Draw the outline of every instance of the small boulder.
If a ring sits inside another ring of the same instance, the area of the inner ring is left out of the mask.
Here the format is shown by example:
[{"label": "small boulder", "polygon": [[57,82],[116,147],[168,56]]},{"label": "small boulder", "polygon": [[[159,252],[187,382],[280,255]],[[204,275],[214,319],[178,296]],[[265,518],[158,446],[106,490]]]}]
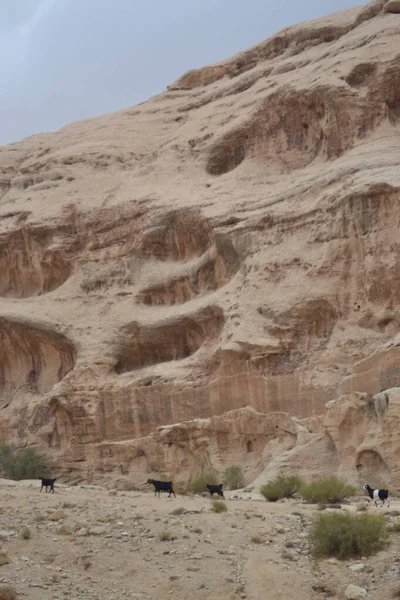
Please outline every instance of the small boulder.
[{"label": "small boulder", "polygon": [[7,554],[4,550],[0,550],[0,566],[7,564],[10,562]]},{"label": "small boulder", "polygon": [[349,568],[352,571],[357,573],[365,570],[365,564],[361,563],[355,563],[357,564],[350,565]]},{"label": "small boulder", "polygon": [[71,528],[65,523],[61,525],[60,526],[58,529],[58,534],[61,535],[71,535]]},{"label": "small boulder", "polygon": [[102,535],[106,533],[106,528],[103,526],[94,526],[89,529],[89,535],[93,535],[97,536]]},{"label": "small boulder", "polygon": [[18,597],[16,591],[12,586],[4,584],[0,584],[0,600],[17,600]]},{"label": "small boulder", "polygon": [[367,597],[367,590],[358,586],[351,584],[346,587],[345,594],[345,596],[347,600],[361,600]]}]

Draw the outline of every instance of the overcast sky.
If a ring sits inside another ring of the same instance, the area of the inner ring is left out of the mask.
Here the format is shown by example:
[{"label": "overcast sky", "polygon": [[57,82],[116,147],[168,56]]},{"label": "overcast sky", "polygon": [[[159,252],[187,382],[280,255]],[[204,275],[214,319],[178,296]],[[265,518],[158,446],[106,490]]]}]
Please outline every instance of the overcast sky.
[{"label": "overcast sky", "polygon": [[158,93],[187,70],[223,59],[268,37],[285,26],[362,4],[349,0],[54,0],[0,0],[0,145],[37,133],[54,130],[72,121],[128,107]]}]

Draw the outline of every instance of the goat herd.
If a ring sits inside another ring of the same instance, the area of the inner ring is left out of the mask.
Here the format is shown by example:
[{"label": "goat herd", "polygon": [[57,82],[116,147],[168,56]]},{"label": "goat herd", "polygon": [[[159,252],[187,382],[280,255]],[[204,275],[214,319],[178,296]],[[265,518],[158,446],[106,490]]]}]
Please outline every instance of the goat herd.
[{"label": "goat herd", "polygon": [[[368,492],[369,501],[373,500],[376,507],[378,500],[382,502],[381,507],[387,502],[387,506],[390,506],[389,495],[388,489],[375,489],[366,484],[362,487]],[[155,494],[160,497],[160,492],[168,492],[168,498],[172,494],[176,497],[173,487],[172,481],[160,481],[148,478],[147,483],[153,485]],[[217,494],[224,499],[223,484],[206,484],[204,489],[207,489],[211,496]],[[39,477],[41,484],[40,493],[45,486],[45,493],[50,487],[49,492],[54,492],[54,483],[57,478],[49,478]]]}]

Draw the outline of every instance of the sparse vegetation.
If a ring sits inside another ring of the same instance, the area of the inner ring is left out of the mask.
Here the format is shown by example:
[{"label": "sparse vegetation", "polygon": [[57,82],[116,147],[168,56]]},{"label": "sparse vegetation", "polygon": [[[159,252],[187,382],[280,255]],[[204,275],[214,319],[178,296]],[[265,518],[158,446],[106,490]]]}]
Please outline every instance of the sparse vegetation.
[{"label": "sparse vegetation", "polygon": [[297,476],[292,476],[278,475],[277,477],[261,487],[260,492],[265,498],[271,502],[275,502],[283,498],[291,498],[294,494],[298,492],[303,483],[301,478]]},{"label": "sparse vegetation", "polygon": [[211,501],[212,510],[217,513],[225,512],[228,510],[227,506],[225,502],[221,500],[220,500],[215,499]]},{"label": "sparse vegetation", "polygon": [[178,507],[174,509],[170,512],[170,514],[175,516],[179,516],[185,513],[186,513],[186,509],[183,507]]},{"label": "sparse vegetation", "polygon": [[261,544],[263,541],[262,537],[260,535],[256,534],[254,535],[252,535],[250,539],[252,540],[250,541],[256,544]]},{"label": "sparse vegetation", "polygon": [[357,489],[353,486],[348,484],[346,481],[335,476],[329,476],[307,483],[303,483],[300,488],[300,494],[304,500],[314,503],[325,503],[332,504],[339,503],[346,499],[353,496],[357,493]]},{"label": "sparse vegetation", "polygon": [[40,476],[46,476],[49,472],[49,467],[48,462],[44,456],[39,453],[33,448],[29,447],[16,451],[9,445],[0,441],[0,472],[7,478],[15,480],[32,479],[36,479]]},{"label": "sparse vegetation", "polygon": [[384,514],[374,515],[368,514],[356,515],[340,512],[332,512],[319,515],[312,526],[309,535],[309,540],[312,546],[314,555],[318,557],[335,557],[339,559],[346,559],[354,557],[368,556],[382,549],[385,545],[387,537],[387,529]]},{"label": "sparse vegetation", "polygon": [[21,538],[26,540],[31,539],[32,536],[31,531],[29,527],[25,525],[23,525],[20,530],[20,534]]},{"label": "sparse vegetation", "polygon": [[84,555],[82,558],[81,563],[82,561],[82,565],[85,571],[89,569],[91,567],[92,563],[89,556],[88,555]]},{"label": "sparse vegetation", "polygon": [[194,528],[191,528],[191,531],[196,534],[202,534],[203,532],[200,528],[196,527],[192,527]]},{"label": "sparse vegetation", "polygon": [[161,541],[171,541],[175,539],[177,537],[170,532],[166,530],[164,530],[159,533],[159,537]]},{"label": "sparse vegetation", "polygon": [[219,483],[216,476],[213,474],[204,473],[199,475],[194,479],[190,483],[190,491],[195,494],[201,494],[207,491],[206,484],[215,484],[215,485]]},{"label": "sparse vegetation", "polygon": [[243,488],[245,484],[243,472],[240,466],[236,465],[232,465],[225,470],[224,475],[224,483],[228,490],[233,490]]},{"label": "sparse vegetation", "polygon": [[400,531],[400,521],[394,521],[388,528],[389,532],[392,533],[399,533]]}]

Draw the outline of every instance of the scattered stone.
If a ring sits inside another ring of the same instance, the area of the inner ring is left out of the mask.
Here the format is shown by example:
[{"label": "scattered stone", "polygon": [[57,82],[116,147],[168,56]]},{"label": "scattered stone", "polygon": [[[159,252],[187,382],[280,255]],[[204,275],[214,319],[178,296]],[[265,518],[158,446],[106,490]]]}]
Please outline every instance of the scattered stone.
[{"label": "scattered stone", "polygon": [[84,570],[88,570],[91,567],[92,563],[88,555],[83,555],[80,561],[84,569]]},{"label": "scattered stone", "polygon": [[0,585],[0,600],[17,600],[17,594],[15,588],[9,585],[1,584]]},{"label": "scattered stone", "polygon": [[94,526],[89,529],[89,535],[96,535],[94,536],[104,535],[106,532],[106,528],[103,526]]},{"label": "scattered stone", "polygon": [[318,592],[316,593],[326,594],[330,596],[332,596],[333,595],[331,589],[322,584],[313,584],[312,587],[313,591]]},{"label": "scattered stone", "polygon": [[0,550],[0,566],[7,564],[10,562],[7,554],[4,550]]},{"label": "scattered stone", "polygon": [[3,541],[8,541],[16,532],[13,530],[9,530],[1,529],[0,532],[0,540]]},{"label": "scattered stone", "polygon": [[367,590],[358,586],[351,584],[346,587],[345,594],[345,596],[347,600],[360,600],[367,597]]},{"label": "scattered stone", "polygon": [[71,535],[71,528],[66,524],[62,524],[58,529],[58,534],[61,535]]},{"label": "scattered stone", "polygon": [[350,565],[349,568],[351,571],[356,572],[360,572],[364,570],[365,568],[365,564],[361,563],[355,563],[357,564]]},{"label": "scattered stone", "polygon": [[76,535],[80,537],[86,536],[90,533],[89,532],[88,528],[84,527],[80,529],[76,532]]}]

